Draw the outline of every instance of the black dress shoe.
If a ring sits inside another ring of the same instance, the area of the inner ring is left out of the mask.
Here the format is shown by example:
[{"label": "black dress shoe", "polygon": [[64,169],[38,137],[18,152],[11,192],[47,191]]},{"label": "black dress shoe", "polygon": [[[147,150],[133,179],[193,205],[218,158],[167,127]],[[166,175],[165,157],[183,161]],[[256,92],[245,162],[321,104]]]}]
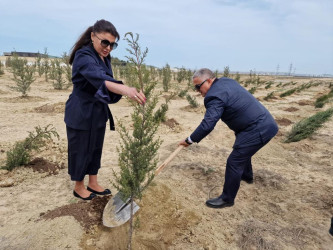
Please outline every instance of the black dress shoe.
[{"label": "black dress shoe", "polygon": [[241,178],[241,180],[242,180],[249,184],[253,184],[253,178]]},{"label": "black dress shoe", "polygon": [[91,200],[96,197],[96,194],[92,193],[87,197],[85,197],[85,198],[80,196],[79,194],[74,191],[73,192],[74,196],[83,200]]},{"label": "black dress shoe", "polygon": [[102,192],[99,192],[94,190],[89,187],[87,187],[87,190],[95,194],[100,195],[110,195],[111,193],[112,192],[108,189],[106,189]]},{"label": "black dress shoe", "polygon": [[331,226],[329,230],[329,232],[333,237],[333,216],[331,219]]},{"label": "black dress shoe", "polygon": [[228,202],[224,201],[221,197],[215,197],[217,198],[213,198],[206,201],[206,205],[209,207],[216,208],[220,208],[229,207],[234,205],[234,202]]}]

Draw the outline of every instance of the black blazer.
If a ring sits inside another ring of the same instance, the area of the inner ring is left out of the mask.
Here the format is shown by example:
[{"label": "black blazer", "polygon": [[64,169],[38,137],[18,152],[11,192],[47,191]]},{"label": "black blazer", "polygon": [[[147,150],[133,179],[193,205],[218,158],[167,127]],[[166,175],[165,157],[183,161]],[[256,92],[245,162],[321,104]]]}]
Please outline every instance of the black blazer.
[{"label": "black blazer", "polygon": [[204,103],[206,110],[205,116],[201,123],[191,135],[192,141],[199,142],[213,130],[217,122],[221,119],[229,128],[235,132],[236,138],[233,148],[257,145],[268,142],[271,138],[275,136],[278,130],[278,127],[274,119],[267,109],[251,94],[237,82],[229,78],[223,77],[215,80],[204,98]]},{"label": "black blazer", "polygon": [[123,83],[114,79],[110,60],[104,57],[105,64],[93,47],[90,45],[82,48],[76,51],[72,67],[72,74],[73,90],[66,103],[65,112],[65,118],[64,118],[66,125],[72,128],[82,130],[89,130],[92,128],[96,128],[105,127],[108,119],[110,119],[110,124],[111,130],[114,130],[114,122],[108,104],[116,103],[120,100],[122,96],[108,91],[105,85],[105,80],[121,84]]}]

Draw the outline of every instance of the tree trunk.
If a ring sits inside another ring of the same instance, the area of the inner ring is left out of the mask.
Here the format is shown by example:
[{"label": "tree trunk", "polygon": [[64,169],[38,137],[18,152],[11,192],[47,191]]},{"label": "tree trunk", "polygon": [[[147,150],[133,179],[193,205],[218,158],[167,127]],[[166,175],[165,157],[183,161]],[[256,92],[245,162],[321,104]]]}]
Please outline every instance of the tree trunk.
[{"label": "tree trunk", "polygon": [[133,199],[131,196],[131,199],[130,216],[131,214],[130,218],[130,222],[129,237],[128,245],[127,249],[130,250],[132,249],[132,243],[133,227]]}]

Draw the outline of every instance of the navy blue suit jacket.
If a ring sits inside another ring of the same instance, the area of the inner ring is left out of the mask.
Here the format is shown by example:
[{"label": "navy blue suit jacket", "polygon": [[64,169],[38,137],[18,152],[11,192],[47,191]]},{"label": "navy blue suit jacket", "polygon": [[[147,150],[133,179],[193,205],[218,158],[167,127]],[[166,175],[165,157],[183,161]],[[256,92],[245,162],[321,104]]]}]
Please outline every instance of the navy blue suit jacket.
[{"label": "navy blue suit jacket", "polygon": [[237,82],[229,78],[223,77],[215,80],[204,98],[204,103],[206,110],[205,116],[201,123],[191,135],[192,141],[199,142],[213,130],[217,122],[221,119],[229,128],[235,132],[236,138],[233,148],[238,148],[257,145],[267,142],[277,134],[278,127],[274,119],[267,109],[251,94]]},{"label": "navy blue suit jacket", "polygon": [[76,51],[72,67],[72,74],[73,90],[66,103],[65,114],[65,118],[64,118],[66,125],[72,128],[82,130],[88,130],[92,128],[98,128],[105,127],[108,119],[110,119],[110,124],[111,130],[114,130],[114,122],[108,104],[119,102],[122,96],[108,91],[105,84],[105,80],[122,84],[122,82],[114,79],[110,60],[104,57],[105,63],[100,57],[93,47],[94,46],[88,45]]}]

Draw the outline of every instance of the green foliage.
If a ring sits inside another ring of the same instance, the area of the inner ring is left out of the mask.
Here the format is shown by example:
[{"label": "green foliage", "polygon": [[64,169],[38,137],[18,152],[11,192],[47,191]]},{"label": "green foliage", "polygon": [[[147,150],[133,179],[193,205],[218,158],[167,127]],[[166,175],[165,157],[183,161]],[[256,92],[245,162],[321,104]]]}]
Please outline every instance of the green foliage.
[{"label": "green foliage", "polygon": [[72,81],[72,68],[70,64],[69,63],[69,57],[65,51],[62,56],[62,60],[65,65],[64,70],[65,76],[66,82],[67,80],[67,86],[68,84],[67,89],[70,85],[71,87]]},{"label": "green foliage", "polygon": [[137,72],[135,67],[134,64],[130,63],[127,63],[123,71],[123,75],[125,79],[126,84],[128,84],[130,86],[137,86],[138,84],[138,80],[136,76]]},{"label": "green foliage", "polygon": [[4,73],[4,68],[2,63],[0,60],[0,75],[3,75]]},{"label": "green foliage", "polygon": [[25,97],[27,96],[27,92],[30,90],[30,86],[35,80],[34,74],[35,72],[35,66],[33,65],[29,65],[26,59],[22,59],[20,58],[16,55],[15,54],[11,60],[11,66],[10,70],[12,73],[14,78],[12,79],[16,82],[16,86],[10,88],[18,92],[21,92],[22,96]]},{"label": "green foliage", "polygon": [[131,204],[131,212],[129,236],[128,249],[131,249],[132,234],[135,226],[133,226],[133,199],[142,199],[142,193],[150,184],[154,177],[154,171],[158,161],[157,157],[157,152],[161,144],[161,140],[155,136],[160,123],[164,118],[168,108],[167,103],[162,105],[156,110],[158,97],[153,93],[157,83],[148,81],[150,72],[143,64],[145,58],[148,52],[147,48],[142,52],[138,42],[139,38],[138,34],[134,37],[132,33],[125,33],[125,39],[131,49],[127,49],[131,56],[126,56],[131,64],[136,75],[135,87],[143,91],[147,99],[146,103],[142,105],[132,102],[134,111],[131,116],[133,125],[133,130],[131,134],[122,121],[119,122],[121,143],[117,149],[119,153],[118,161],[120,168],[119,174],[113,172],[115,179],[113,185],[120,193],[124,199],[130,198]]},{"label": "green foliage", "polygon": [[39,52],[38,55],[36,58],[35,64],[36,68],[37,71],[39,76],[42,76],[43,72],[44,74],[44,69],[42,63],[42,56]]},{"label": "green foliage", "polygon": [[181,90],[180,91],[178,94],[178,96],[182,98],[186,96],[188,92],[188,87],[187,89]]},{"label": "green foliage", "polygon": [[239,72],[236,72],[236,75],[234,76],[234,80],[238,82],[240,82],[240,76]]},{"label": "green foliage", "polygon": [[225,66],[227,67],[224,67],[223,77],[230,77],[230,71],[229,66]]},{"label": "green foliage", "polygon": [[309,83],[305,83],[303,84],[299,87],[298,87],[296,91],[299,92],[300,92],[305,89],[307,89],[313,86],[313,85],[310,81]]},{"label": "green foliage", "polygon": [[290,132],[287,136],[285,141],[286,143],[295,142],[302,140],[308,137],[314,133],[317,129],[321,127],[323,123],[327,121],[333,114],[333,108],[328,109],[328,110],[316,113],[316,114],[308,118],[304,119],[297,123],[293,126],[291,131]]},{"label": "green foliage", "polygon": [[248,91],[252,94],[254,94],[257,88],[255,87],[253,87]]},{"label": "green foliage", "polygon": [[158,77],[158,71],[155,67],[151,66],[149,67],[150,73],[149,73],[151,81],[156,81]]},{"label": "green foliage", "polygon": [[7,68],[11,67],[11,57],[9,56],[7,57],[6,58],[5,65]]},{"label": "green foliage", "polygon": [[260,79],[260,76],[255,73],[255,71],[250,70],[250,75],[249,73],[250,78],[247,78],[245,81],[244,87],[246,87],[251,84],[257,85],[257,86],[261,84],[262,83]]},{"label": "green foliage", "polygon": [[333,89],[331,89],[331,90],[328,94],[318,97],[315,102],[315,107],[318,108],[322,108],[328,101],[329,103],[329,100],[333,98]]},{"label": "green foliage", "polygon": [[270,93],[262,99],[266,100],[264,101],[268,101],[268,100],[273,98],[274,96],[274,91]]},{"label": "green foliage", "polygon": [[275,87],[279,87],[284,83],[281,82]]},{"label": "green foliage", "polygon": [[297,88],[293,88],[293,89],[288,90],[284,92],[281,94],[280,93],[280,97],[285,97],[291,95],[296,92]]},{"label": "green foliage", "polygon": [[63,74],[65,73],[63,68],[61,65],[62,60],[60,59],[55,59],[51,61],[51,67],[49,75],[50,75],[50,80],[51,78],[54,89],[59,90],[63,89],[67,89],[69,86],[68,84],[64,84],[67,82],[63,79]]},{"label": "green foliage", "polygon": [[186,77],[188,86],[191,87],[192,85],[192,79],[193,73],[190,69],[188,70],[187,71]]},{"label": "green foliage", "polygon": [[[307,89],[313,86],[314,86],[312,82],[308,82],[310,83],[305,83],[300,86],[301,87],[296,87],[292,89],[286,91],[281,94],[280,93],[280,97],[283,97],[291,95],[296,92],[296,93],[300,92],[305,89]],[[287,84],[289,84],[296,85],[294,84],[298,82],[292,82],[292,81]]]},{"label": "green foliage", "polygon": [[195,97],[190,96],[192,95],[187,94],[186,97],[187,100],[192,108],[197,108],[199,105]]},{"label": "green foliage", "polygon": [[45,48],[44,50],[44,54],[45,58],[44,56],[42,64],[42,69],[44,73],[46,83],[47,82],[48,82],[49,73],[50,69],[51,65],[50,67],[50,62],[47,50],[47,48]]},{"label": "green foliage", "polygon": [[172,75],[171,77],[171,70],[169,64],[166,64],[166,66],[162,68],[162,74],[163,78],[162,79],[163,89],[166,93],[169,89],[169,87]]},{"label": "green foliage", "polygon": [[143,190],[149,185],[154,176],[152,171],[156,168],[157,161],[155,158],[158,149],[161,143],[159,139],[154,138],[158,127],[167,110],[167,105],[163,105],[154,112],[157,105],[158,98],[152,94],[157,83],[147,82],[144,85],[143,63],[149,49],[142,51],[138,43],[139,35],[134,37],[132,33],[126,33],[125,38],[131,49],[127,49],[132,56],[128,58],[135,68],[138,81],[137,87],[142,90],[147,98],[145,105],[133,104],[134,111],[132,115],[133,129],[132,135],[128,132],[124,124],[120,121],[120,134],[122,142],[120,149],[118,147],[119,155],[119,164],[121,169],[120,176],[114,173],[116,180],[115,187],[126,197],[137,198],[141,199]]},{"label": "green foliage", "polygon": [[187,71],[183,66],[182,69],[181,67],[177,73],[177,82],[180,83],[183,81],[187,78]]},{"label": "green foliage", "polygon": [[35,127],[35,132],[29,132],[29,136],[23,141],[16,142],[12,149],[7,152],[6,164],[4,168],[10,171],[19,166],[27,164],[30,161],[32,152],[35,151],[39,151],[44,145],[51,140],[53,136],[59,139],[59,136],[54,127],[50,124],[43,128],[39,126]]},{"label": "green foliage", "polygon": [[245,79],[244,83],[244,87],[248,87],[247,86],[252,83],[252,79],[250,78],[246,78],[248,79]]},{"label": "green foliage", "polygon": [[168,106],[168,101],[167,99],[166,103],[162,104],[161,105],[157,110],[154,115],[154,120],[159,123],[161,122],[165,122],[166,120],[166,112],[167,112],[169,107]]},{"label": "green foliage", "polygon": [[272,85],[274,82],[272,81],[270,81],[266,83],[265,89],[269,89]]}]

